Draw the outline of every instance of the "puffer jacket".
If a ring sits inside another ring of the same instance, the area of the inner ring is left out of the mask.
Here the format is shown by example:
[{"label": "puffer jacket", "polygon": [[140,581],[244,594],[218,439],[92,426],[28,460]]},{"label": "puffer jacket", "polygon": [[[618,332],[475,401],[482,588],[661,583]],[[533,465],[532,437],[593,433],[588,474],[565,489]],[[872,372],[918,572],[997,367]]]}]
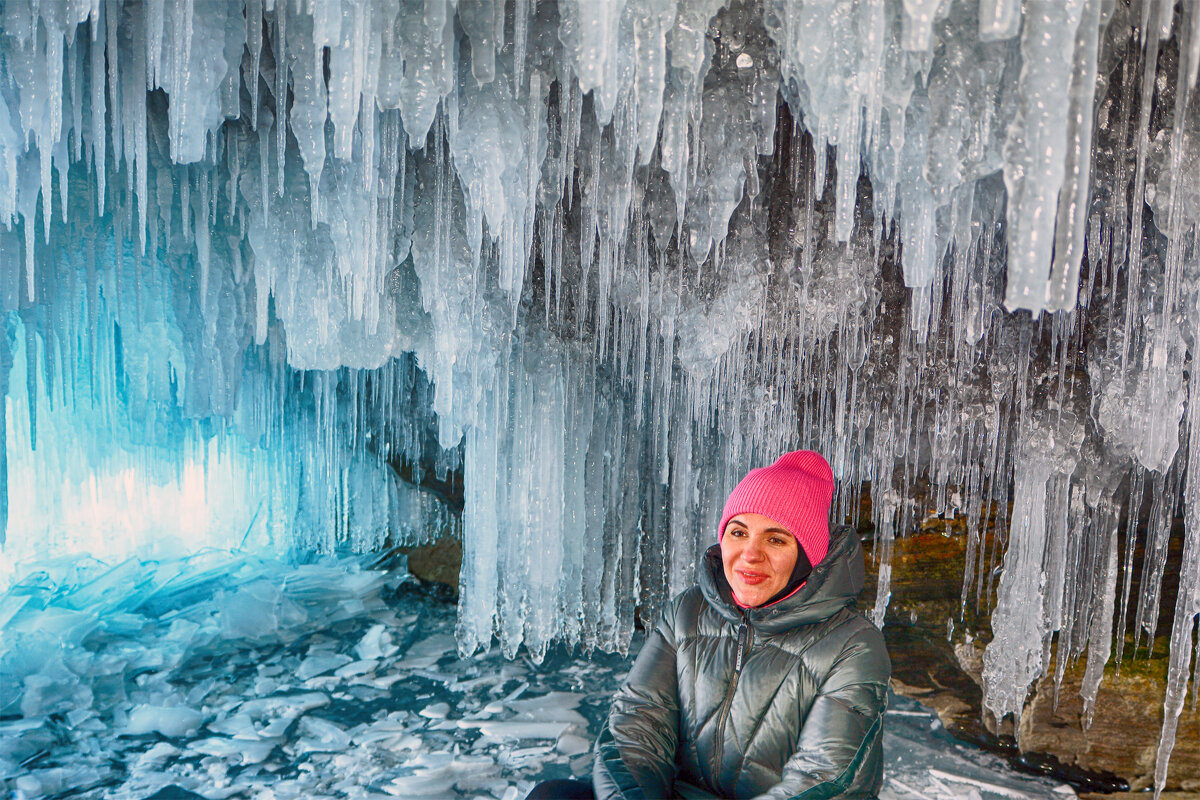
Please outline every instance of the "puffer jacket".
[{"label": "puffer jacket", "polygon": [[864,581],[863,554],[856,532],[844,526],[833,533],[829,552],[797,592],[767,608],[739,609],[725,580],[718,546],[708,549],[699,571],[699,585],[683,592],[669,604],[657,629],[649,635],[626,680],[614,698],[608,720],[597,742],[593,779],[597,800],[655,798],[759,798],[765,800],[875,797],[882,783],[881,727],[886,706],[890,664],[881,632],[853,607]]}]

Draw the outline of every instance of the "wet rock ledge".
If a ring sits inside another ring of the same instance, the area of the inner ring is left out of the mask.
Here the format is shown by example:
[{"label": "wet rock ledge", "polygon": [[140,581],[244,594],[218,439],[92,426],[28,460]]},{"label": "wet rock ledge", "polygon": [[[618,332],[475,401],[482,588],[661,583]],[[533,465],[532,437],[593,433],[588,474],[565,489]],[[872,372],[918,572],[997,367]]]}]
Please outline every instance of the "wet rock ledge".
[{"label": "wet rock ledge", "polygon": [[[1152,787],[1155,757],[1162,723],[1169,631],[1176,587],[1164,584],[1159,632],[1149,653],[1145,636],[1135,656],[1132,635],[1127,640],[1124,659],[1118,672],[1114,658],[1107,664],[1090,729],[1083,726],[1080,691],[1085,661],[1069,664],[1056,697],[1053,662],[1048,675],[1038,682],[1026,706],[1019,731],[1013,732],[1011,720],[999,728],[982,714],[982,652],[990,637],[989,618],[976,610],[973,598],[964,610],[961,598],[966,536],[935,520],[894,543],[892,595],[883,627],[893,662],[893,689],[898,693],[915,699],[935,711],[949,731],[960,738],[1008,756],[1018,768],[1049,773],[1076,786],[1084,798],[1093,792],[1138,791]],[[1166,789],[1187,797],[1200,797],[1200,707],[1189,700],[1180,721]],[[877,564],[870,534],[864,540],[869,581],[859,606],[869,610],[874,604]],[[1171,558],[1178,564],[1181,537],[1173,537]]]}]

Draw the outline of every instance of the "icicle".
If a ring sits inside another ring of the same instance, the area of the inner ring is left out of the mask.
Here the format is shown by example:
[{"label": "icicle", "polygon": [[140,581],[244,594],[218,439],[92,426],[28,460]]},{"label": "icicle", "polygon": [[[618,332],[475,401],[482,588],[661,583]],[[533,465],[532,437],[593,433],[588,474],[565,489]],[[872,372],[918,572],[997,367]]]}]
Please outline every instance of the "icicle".
[{"label": "icicle", "polygon": [[1139,644],[1143,634],[1147,635],[1151,652],[1157,631],[1162,581],[1168,555],[1168,547],[1176,506],[1176,488],[1177,478],[1173,470],[1167,475],[1155,474],[1153,480],[1152,504],[1147,529],[1147,539],[1144,552],[1142,573],[1139,581],[1140,591],[1135,619],[1135,648]]},{"label": "icicle", "polygon": [[[369,7],[359,4],[341,8],[340,33],[330,49],[329,116],[334,128],[333,151],[335,157],[345,160],[352,158],[355,126],[359,116],[360,105],[364,99],[363,86],[366,80],[366,68],[367,34],[371,24]],[[366,115],[372,115],[375,109],[365,108]]]},{"label": "icicle", "polygon": [[1058,203],[1053,262],[1048,283],[1046,310],[1065,311],[1075,307],[1079,281],[1079,271],[1084,249],[1085,227],[1089,204],[1092,127],[1094,115],[1093,110],[1099,47],[1101,0],[1084,0],[1075,40],[1073,66],[1069,93],[1071,110],[1067,125],[1067,147],[1065,157],[1064,177]]},{"label": "icicle", "polygon": [[245,18],[246,22],[247,47],[250,55],[250,63],[249,70],[243,78],[250,95],[251,123],[251,128],[257,131],[258,125],[259,95],[260,71],[262,50],[263,0],[246,0]]},{"label": "icicle", "polygon": [[875,543],[876,549],[875,554],[878,566],[878,583],[874,608],[871,616],[876,627],[883,629],[887,609],[892,594],[891,585],[893,547],[900,498],[894,491],[886,490],[882,497],[872,498],[872,514],[876,532]]},{"label": "icicle", "polygon": [[1142,19],[1139,27],[1143,40],[1144,52],[1142,67],[1138,124],[1134,133],[1136,140],[1136,168],[1132,193],[1132,205],[1128,229],[1129,247],[1127,262],[1127,277],[1125,327],[1126,334],[1121,353],[1121,372],[1126,372],[1133,338],[1134,324],[1141,312],[1140,293],[1142,264],[1143,230],[1146,160],[1149,143],[1149,130],[1155,82],[1154,78],[1159,49],[1159,38],[1148,29],[1153,13],[1166,0],[1145,0],[1142,7]]},{"label": "icicle", "polygon": [[1197,84],[1197,79],[1200,74],[1200,11],[1194,6],[1190,6],[1190,29],[1187,34],[1187,60],[1186,83],[1189,91],[1194,91]]},{"label": "icicle", "polygon": [[[1045,672],[1049,657],[1050,636],[1061,624],[1064,538],[1067,534],[1064,505],[1068,496],[1069,477],[1074,471],[1083,434],[1081,424],[1063,415],[1048,428],[1036,427],[1027,432],[1021,460],[1015,473],[1013,523],[993,616],[993,640],[984,652],[984,706],[999,720],[1011,712],[1019,721],[1030,685]],[[1055,519],[1056,511],[1063,517]]]},{"label": "icicle", "polygon": [[[84,50],[82,46],[68,47],[66,54],[68,71],[67,83],[70,89],[71,101],[71,129],[74,133],[70,158],[63,158],[58,164],[62,183],[65,184],[65,177],[70,161],[81,161],[83,157],[83,116],[84,94],[83,88],[84,72],[83,66]],[[60,192],[63,202],[63,216],[66,217],[66,190]],[[73,36],[74,27],[70,29]],[[66,137],[62,139],[64,146]]]},{"label": "icicle", "polygon": [[287,102],[289,62],[291,55],[287,48],[287,25],[288,13],[285,8],[280,8],[273,18],[275,22],[275,35],[273,43],[273,52],[275,68],[275,84],[274,88],[276,148],[276,176],[277,182],[276,195],[284,196],[285,180],[284,174],[286,159],[288,106]]},{"label": "icicle", "polygon": [[19,210],[18,187],[18,159],[20,155],[19,134],[10,123],[10,111],[2,96],[0,99],[0,224],[11,230]]},{"label": "icicle", "polygon": [[[165,0],[147,0],[145,13],[146,27],[145,49],[147,88],[161,85],[164,38],[167,22]],[[181,7],[186,0],[172,3],[172,24],[178,24]],[[177,70],[179,65],[169,65]]]},{"label": "icicle", "polygon": [[[314,44],[314,39],[318,34],[313,22],[306,15],[300,15],[287,27],[287,44],[288,62],[292,78],[292,104],[288,118],[289,128],[295,137],[308,178],[311,224],[315,228],[320,217],[320,184],[325,158],[325,124],[327,117],[326,85],[323,76],[323,50]],[[281,92],[277,97],[278,107],[282,107],[282,99],[287,93]],[[281,139],[279,143],[282,158],[285,139]],[[282,160],[280,166],[281,194],[282,190]],[[280,28],[282,40],[283,27],[282,23]],[[283,131],[284,127],[281,123],[278,128]]]},{"label": "icicle", "polygon": [[25,392],[28,410],[29,444],[31,451],[37,451],[38,425],[38,404],[39,392],[38,371],[39,339],[35,316],[28,314],[22,317],[22,326],[25,334],[24,351],[24,368],[26,380]]},{"label": "icicle", "polygon": [[96,179],[97,215],[103,216],[105,210],[107,137],[106,106],[105,100],[106,76],[105,48],[108,35],[106,26],[107,22],[107,13],[102,8],[94,15],[91,26],[91,40],[89,46],[90,113],[91,163]]},{"label": "icicle", "polygon": [[5,314],[4,330],[0,332],[0,549],[6,544],[9,515],[9,483],[8,444],[9,438],[7,412],[10,376],[13,366],[12,342],[13,336],[7,314]]},{"label": "icicle", "polygon": [[[1008,276],[1005,303],[1009,309],[1028,308],[1036,315],[1043,310],[1059,307],[1051,303],[1049,268],[1052,262],[1054,214],[1051,209],[1058,205],[1067,156],[1070,97],[1070,63],[1063,55],[1074,51],[1065,44],[1075,41],[1085,0],[1035,0],[1028,6],[1022,38],[1023,65],[1020,83],[1020,102],[1018,116],[1010,129],[1004,175],[1008,189]],[[1075,285],[1068,286],[1073,301]]]},{"label": "icicle", "polygon": [[1126,506],[1128,515],[1124,540],[1125,548],[1125,557],[1123,567],[1123,580],[1120,605],[1120,622],[1116,632],[1116,649],[1115,660],[1118,671],[1121,665],[1124,649],[1128,613],[1137,536],[1140,525],[1140,514],[1143,503],[1145,471],[1135,464],[1130,481],[1129,499]]},{"label": "icicle", "polygon": [[1021,0],[980,0],[979,21],[979,35],[982,40],[995,40],[1011,38],[1019,32],[1021,17]]},{"label": "icicle", "polygon": [[[1102,570],[1095,582],[1095,596],[1099,601],[1098,607],[1093,608],[1091,624],[1087,635],[1088,649],[1087,662],[1080,692],[1083,702],[1084,729],[1090,728],[1093,720],[1096,698],[1104,670],[1112,650],[1114,607],[1116,596],[1119,527],[1114,513],[1112,527],[1107,535],[1101,558]],[[1066,658],[1060,650],[1059,658]]]},{"label": "icicle", "polygon": [[1186,698],[1195,631],[1200,611],[1200,380],[1189,380],[1188,447],[1185,494],[1185,538],[1171,634],[1162,730],[1156,756],[1154,778],[1156,800],[1165,786],[1169,761],[1174,748],[1179,716]]},{"label": "icicle", "polygon": [[902,40],[903,48],[910,51],[923,52],[930,50],[932,45],[932,26],[936,13],[941,5],[941,0],[903,0],[904,14],[904,27]]}]

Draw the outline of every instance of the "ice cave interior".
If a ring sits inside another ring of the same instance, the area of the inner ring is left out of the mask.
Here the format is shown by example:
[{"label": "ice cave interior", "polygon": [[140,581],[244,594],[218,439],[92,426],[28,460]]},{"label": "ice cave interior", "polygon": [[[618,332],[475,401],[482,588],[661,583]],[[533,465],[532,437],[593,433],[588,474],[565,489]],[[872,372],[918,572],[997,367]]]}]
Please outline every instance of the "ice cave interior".
[{"label": "ice cave interior", "polygon": [[[1159,0],[0,0],[0,591],[0,719],[20,721],[50,684],[42,657],[75,635],[86,598],[163,586],[133,568],[86,592],[96,564],[171,564],[217,552],[297,560],[384,552],[452,537],[463,547],[454,640],[460,657],[494,651],[538,665],[550,652],[627,653],[640,625],[691,579],[726,495],[745,470],[799,446],[826,453],[838,479],[835,515],[869,530],[878,577],[873,617],[885,621],[895,543],[930,518],[953,520],[966,549],[960,608],[986,609],[990,622],[981,675],[986,714],[1019,721],[1034,682],[1079,661],[1085,718],[1107,673],[1158,639],[1168,654],[1153,784],[1167,786],[1178,720],[1200,685],[1200,379],[1191,368],[1200,340],[1200,2]],[[65,584],[77,594],[63,607],[51,601]],[[119,629],[121,605],[110,597],[105,612]]]}]

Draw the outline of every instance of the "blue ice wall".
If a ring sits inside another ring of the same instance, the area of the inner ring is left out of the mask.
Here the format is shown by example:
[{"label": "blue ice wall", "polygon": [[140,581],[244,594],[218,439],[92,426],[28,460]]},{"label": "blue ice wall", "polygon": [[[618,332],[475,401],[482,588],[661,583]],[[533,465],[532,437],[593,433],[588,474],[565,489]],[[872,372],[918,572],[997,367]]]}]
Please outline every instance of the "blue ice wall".
[{"label": "blue ice wall", "polygon": [[[50,225],[49,235],[22,242],[12,233],[0,233],[5,259],[3,360],[6,370],[4,489],[8,503],[0,561],[0,582],[7,583],[24,563],[82,552],[104,560],[177,556],[210,547],[260,552],[372,550],[385,543],[415,543],[457,528],[446,501],[398,480],[399,467],[436,466],[423,456],[429,414],[428,385],[411,359],[393,361],[382,371],[305,373],[285,364],[281,342],[254,343],[250,286],[226,260],[230,251],[221,247],[209,256],[217,267],[204,278],[193,253],[170,242],[197,235],[177,218],[162,218],[145,253],[120,233],[112,215],[96,215],[86,199],[90,177],[76,167],[74,204]],[[19,268],[25,246],[33,249],[33,267]],[[370,413],[354,413],[370,394]],[[400,421],[389,426],[380,415],[390,413]],[[229,234],[228,228],[213,224],[217,236]],[[31,276],[37,303],[28,301]],[[206,315],[208,301],[221,312]]]}]

